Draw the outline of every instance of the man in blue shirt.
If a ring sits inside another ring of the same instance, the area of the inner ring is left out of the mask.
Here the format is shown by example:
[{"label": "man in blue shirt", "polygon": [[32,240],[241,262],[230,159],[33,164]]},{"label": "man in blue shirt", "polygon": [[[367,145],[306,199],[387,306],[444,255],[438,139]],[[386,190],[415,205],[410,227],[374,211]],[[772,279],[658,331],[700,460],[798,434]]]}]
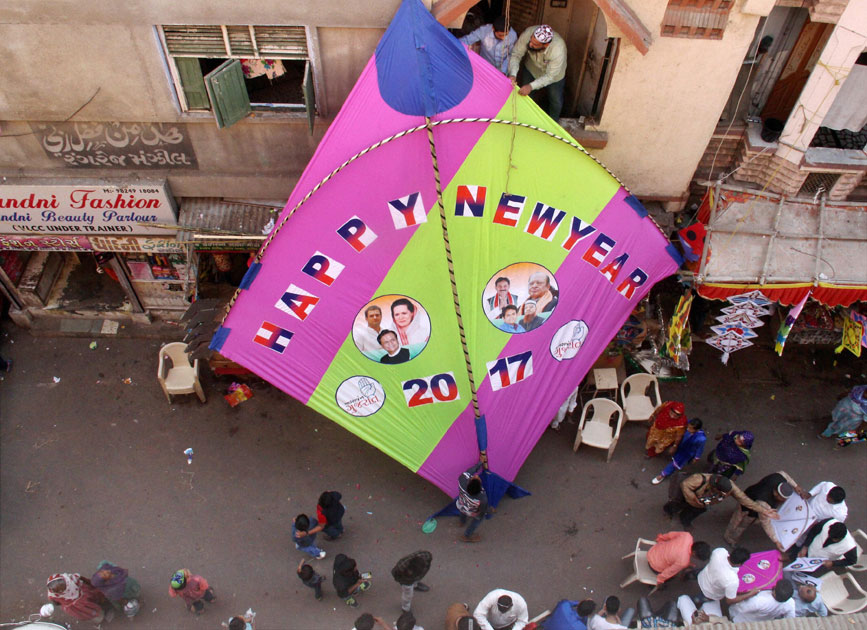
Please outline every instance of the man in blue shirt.
[{"label": "man in blue shirt", "polygon": [[467,46],[480,42],[480,55],[504,74],[507,74],[510,57],[517,38],[516,32],[509,27],[507,36],[504,15],[495,19],[492,24],[483,25],[469,34],[460,38],[461,43]]},{"label": "man in blue shirt", "polygon": [[495,326],[502,331],[512,333],[512,334],[526,332],[517,322],[518,314],[518,310],[516,306],[512,304],[509,304],[502,309],[502,319],[497,319],[494,323]]},{"label": "man in blue shirt", "polygon": [[815,587],[809,584],[802,584],[797,586],[795,591],[793,597],[795,603],[796,617],[801,617],[816,616],[823,617],[828,616],[828,611],[823,601],[818,595]]}]

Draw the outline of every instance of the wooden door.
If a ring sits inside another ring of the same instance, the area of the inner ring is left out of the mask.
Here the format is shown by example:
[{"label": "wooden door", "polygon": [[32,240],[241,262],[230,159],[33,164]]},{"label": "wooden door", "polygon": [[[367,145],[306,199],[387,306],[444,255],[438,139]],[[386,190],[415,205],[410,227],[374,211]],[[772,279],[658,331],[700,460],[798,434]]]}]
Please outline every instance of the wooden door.
[{"label": "wooden door", "polygon": [[823,23],[807,22],[803,27],[780,76],[772,89],[762,113],[762,118],[775,118],[784,122],[788,119],[833,29],[833,25]]}]

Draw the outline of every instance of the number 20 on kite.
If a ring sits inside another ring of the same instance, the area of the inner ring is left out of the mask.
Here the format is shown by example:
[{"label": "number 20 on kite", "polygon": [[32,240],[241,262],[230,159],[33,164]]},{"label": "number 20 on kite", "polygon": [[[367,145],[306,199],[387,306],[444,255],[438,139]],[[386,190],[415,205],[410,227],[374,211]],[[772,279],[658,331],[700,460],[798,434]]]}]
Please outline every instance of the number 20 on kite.
[{"label": "number 20 on kite", "polygon": [[495,361],[486,363],[486,365],[490,379],[492,390],[496,391],[521,381],[532,375],[532,351],[528,351],[508,357],[501,358]]},{"label": "number 20 on kite", "polygon": [[447,372],[424,378],[412,379],[403,382],[402,384],[407,404],[410,408],[438,402],[448,402],[459,399],[458,390],[454,376],[452,372]]}]

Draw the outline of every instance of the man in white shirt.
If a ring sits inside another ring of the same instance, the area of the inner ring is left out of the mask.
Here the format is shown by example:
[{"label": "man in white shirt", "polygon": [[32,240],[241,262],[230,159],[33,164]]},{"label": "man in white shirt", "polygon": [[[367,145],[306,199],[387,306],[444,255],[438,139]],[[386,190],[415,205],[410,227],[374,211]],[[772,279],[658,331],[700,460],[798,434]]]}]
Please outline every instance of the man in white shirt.
[{"label": "man in white shirt", "polygon": [[816,517],[816,521],[820,521],[828,518],[832,518],[844,523],[848,515],[848,508],[845,501],[846,494],[844,489],[829,481],[823,481],[813,487],[810,491],[811,498],[807,501],[810,511],[810,513]]},{"label": "man in white shirt", "polygon": [[587,625],[587,630],[626,630],[635,614],[635,610],[631,608],[626,610],[622,618],[619,614],[620,604],[620,600],[615,596],[609,596],[605,601],[602,609],[596,614],[590,616]]},{"label": "man in white shirt", "polygon": [[495,589],[486,595],[480,602],[474,611],[473,615],[481,630],[522,630],[527,624],[529,620],[528,609],[524,598],[517,593],[503,589]]},{"label": "man in white shirt", "polygon": [[720,603],[723,599],[730,606],[753,597],[759,593],[758,588],[739,595],[737,593],[739,584],[738,569],[750,556],[749,552],[741,547],[737,547],[730,554],[725,548],[718,548],[712,551],[710,561],[698,575],[697,580],[703,595],[708,600],[701,609],[710,615],[722,616]]},{"label": "man in white shirt", "polygon": [[754,597],[731,606],[729,612],[732,621],[736,623],[759,621],[768,621],[783,618],[794,618],[796,614],[795,602],[792,597],[794,589],[791,581],[782,578],[774,587],[773,591],[762,591]]},{"label": "man in white shirt", "polygon": [[380,350],[381,348],[377,338],[382,329],[382,312],[380,306],[372,305],[365,309],[364,314],[366,323],[363,325],[356,326],[353,332],[353,338],[358,349],[363,352],[375,352]]}]

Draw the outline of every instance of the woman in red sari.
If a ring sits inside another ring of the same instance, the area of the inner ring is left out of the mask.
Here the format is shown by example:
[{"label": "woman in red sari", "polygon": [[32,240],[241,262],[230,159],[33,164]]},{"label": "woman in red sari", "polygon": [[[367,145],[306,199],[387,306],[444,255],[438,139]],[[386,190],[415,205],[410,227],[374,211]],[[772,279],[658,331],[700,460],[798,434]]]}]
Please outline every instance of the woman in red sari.
[{"label": "woman in red sari", "polygon": [[76,573],[63,573],[50,576],[47,583],[48,596],[51,601],[61,606],[64,612],[81,621],[91,621],[99,624],[104,618],[102,603],[106,601],[104,596],[95,588],[91,584],[89,580]]},{"label": "woman in red sari", "polygon": [[647,454],[648,458],[660,455],[667,450],[672,454],[685,433],[687,422],[687,418],[684,412],[684,403],[669,400],[656,408],[651,416],[651,426],[648,432],[646,443]]}]

